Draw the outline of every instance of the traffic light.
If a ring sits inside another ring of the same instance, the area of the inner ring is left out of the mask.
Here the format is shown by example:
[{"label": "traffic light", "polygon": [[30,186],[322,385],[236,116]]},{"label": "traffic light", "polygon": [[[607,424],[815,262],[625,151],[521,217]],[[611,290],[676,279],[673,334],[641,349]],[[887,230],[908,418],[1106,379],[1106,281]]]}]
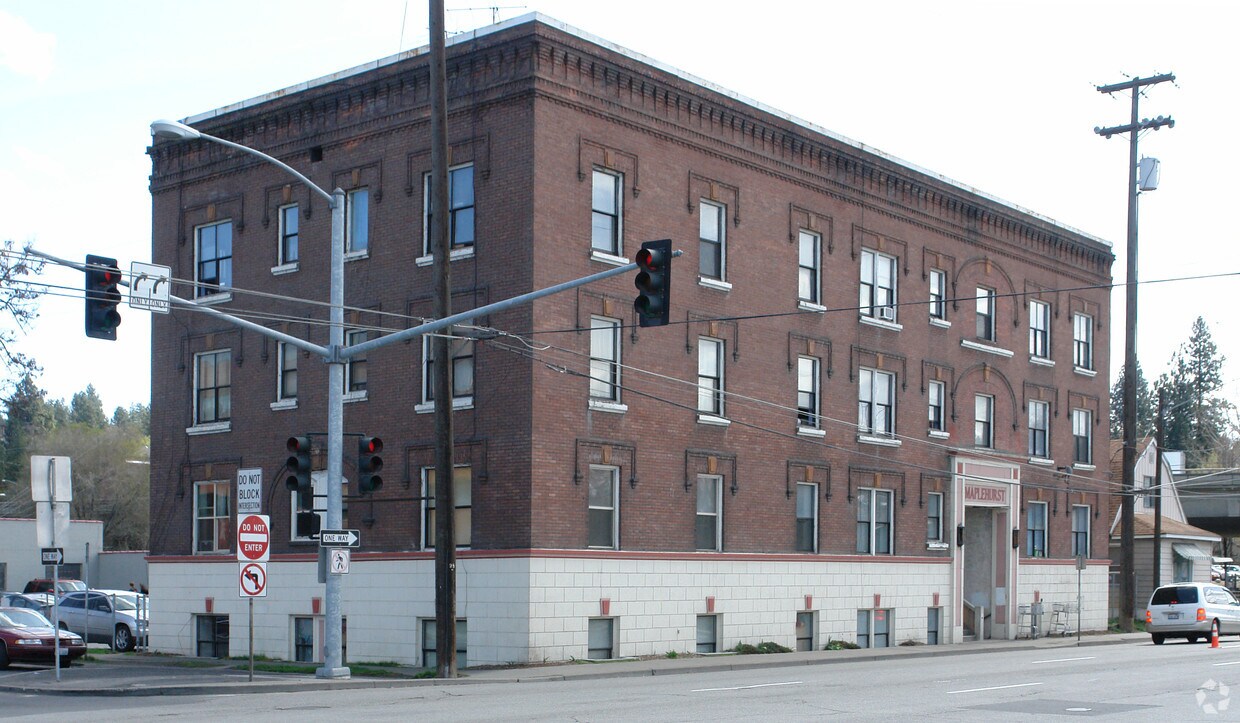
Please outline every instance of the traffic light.
[{"label": "traffic light", "polygon": [[383,482],[381,476],[377,473],[383,468],[383,459],[379,456],[382,451],[383,445],[381,438],[364,436],[359,439],[357,469],[358,467],[358,494],[368,494],[379,490]]},{"label": "traffic light", "polygon": [[299,492],[299,506],[310,510],[313,506],[311,477],[312,473],[311,444],[309,437],[305,436],[295,436],[288,439],[286,445],[289,455],[286,462],[288,473],[286,480],[286,486],[289,490]]},{"label": "traffic light", "polygon": [[634,302],[634,307],[638,315],[639,325],[645,327],[666,325],[669,320],[670,294],[670,263],[672,255],[670,239],[644,242],[636,256],[639,272],[634,281],[639,293]]},{"label": "traffic light", "polygon": [[117,340],[116,328],[121,324],[121,318],[117,307],[122,298],[118,288],[121,276],[115,259],[87,254],[85,274],[85,328],[87,337],[110,340]]}]

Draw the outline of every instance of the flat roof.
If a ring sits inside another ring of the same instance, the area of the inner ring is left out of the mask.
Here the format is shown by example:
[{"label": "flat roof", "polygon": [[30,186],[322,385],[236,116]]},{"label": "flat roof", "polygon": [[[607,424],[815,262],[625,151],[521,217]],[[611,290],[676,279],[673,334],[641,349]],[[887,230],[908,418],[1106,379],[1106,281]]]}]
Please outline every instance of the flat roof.
[{"label": "flat roof", "polygon": [[[992,195],[946,176],[902,159],[813,123],[774,108],[664,63],[579,29],[539,12],[532,12],[508,20],[451,36],[445,40],[446,47],[467,42],[526,23],[539,22],[571,35],[720,94],[853,148],[915,172],[935,179],[945,184],[1091,240],[1109,249],[1113,247],[1109,241],[1064,224],[1044,215]],[[408,50],[258,96],[185,118],[181,121],[190,125],[335,82],[429,53],[429,44]]]}]

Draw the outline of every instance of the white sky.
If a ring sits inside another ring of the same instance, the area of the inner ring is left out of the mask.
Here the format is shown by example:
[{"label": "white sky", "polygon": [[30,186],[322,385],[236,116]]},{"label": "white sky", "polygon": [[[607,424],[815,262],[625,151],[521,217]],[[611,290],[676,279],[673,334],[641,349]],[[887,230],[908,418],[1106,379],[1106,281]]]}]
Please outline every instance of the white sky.
[{"label": "white sky", "polygon": [[[1098,94],[1094,86],[1171,71],[1178,80],[1148,89],[1141,116],[1172,115],[1178,125],[1142,137],[1141,153],[1162,160],[1162,188],[1142,197],[1140,246],[1143,281],[1240,271],[1226,175],[1240,168],[1234,129],[1240,116],[1235,90],[1234,34],[1240,26],[1240,4],[1233,1],[1037,0],[848,3],[835,0],[742,2],[527,0],[527,5],[499,11],[503,20],[535,10],[778,109],[1114,243],[1116,280],[1125,279],[1127,141],[1121,137],[1104,140],[1091,129],[1128,122],[1129,97]],[[182,118],[426,44],[427,8],[425,0],[244,0],[184,1],[0,0],[0,235],[79,262],[87,252],[116,257],[122,267],[150,259],[149,122],[157,118]],[[149,399],[150,334],[148,313],[123,307],[119,342],[92,340],[83,335],[82,273],[50,269],[46,281],[67,287],[76,298],[48,296],[41,303],[41,319],[20,346],[46,368],[39,382],[53,398],[66,398],[93,382],[108,409]],[[1232,398],[1240,385],[1240,321],[1226,295],[1238,285],[1234,278],[1142,285],[1138,351],[1147,377],[1156,378],[1198,315],[1205,317],[1223,354]],[[489,24],[490,10],[451,11],[474,6],[467,0],[447,0],[450,32]],[[1112,376],[1123,362],[1123,293],[1113,295]]]}]

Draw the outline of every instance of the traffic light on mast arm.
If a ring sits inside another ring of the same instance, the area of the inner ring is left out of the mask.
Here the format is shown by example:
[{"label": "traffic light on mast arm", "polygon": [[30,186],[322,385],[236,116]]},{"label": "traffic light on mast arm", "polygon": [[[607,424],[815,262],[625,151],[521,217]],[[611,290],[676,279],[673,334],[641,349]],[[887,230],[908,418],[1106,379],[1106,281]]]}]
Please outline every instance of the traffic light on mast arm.
[{"label": "traffic light on mast arm", "polygon": [[117,307],[122,298],[118,288],[121,275],[115,259],[87,254],[85,274],[85,329],[87,337],[109,340],[117,340],[116,328],[121,324],[121,317]]},{"label": "traffic light on mast arm", "polygon": [[636,257],[636,262],[640,270],[635,279],[635,285],[639,292],[634,302],[634,307],[638,315],[639,327],[664,326],[669,320],[671,272],[670,265],[672,254],[670,238],[653,241],[644,242]]},{"label": "traffic light on mast arm", "polygon": [[383,468],[383,461],[380,455],[384,446],[380,438],[364,436],[359,439],[358,454],[358,492],[363,495],[378,491],[382,486],[383,481],[378,472]]},{"label": "traffic light on mast arm", "polygon": [[288,439],[286,445],[288,453],[286,464],[288,475],[286,482],[286,488],[299,494],[299,506],[305,509],[312,509],[313,505],[311,442],[309,436],[295,436]]}]

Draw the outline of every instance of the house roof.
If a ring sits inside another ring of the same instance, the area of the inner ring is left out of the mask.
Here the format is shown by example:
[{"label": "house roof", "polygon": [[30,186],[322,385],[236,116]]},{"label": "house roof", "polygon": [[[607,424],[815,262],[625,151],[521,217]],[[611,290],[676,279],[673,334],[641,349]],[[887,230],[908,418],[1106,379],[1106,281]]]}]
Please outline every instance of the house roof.
[{"label": "house roof", "polygon": [[[1215,533],[1172,519],[1163,517],[1161,534],[1165,537],[1169,536],[1192,537],[1218,541],[1222,538]],[[1134,516],[1134,534],[1138,537],[1152,537],[1154,532],[1154,515],[1140,514]]]}]

